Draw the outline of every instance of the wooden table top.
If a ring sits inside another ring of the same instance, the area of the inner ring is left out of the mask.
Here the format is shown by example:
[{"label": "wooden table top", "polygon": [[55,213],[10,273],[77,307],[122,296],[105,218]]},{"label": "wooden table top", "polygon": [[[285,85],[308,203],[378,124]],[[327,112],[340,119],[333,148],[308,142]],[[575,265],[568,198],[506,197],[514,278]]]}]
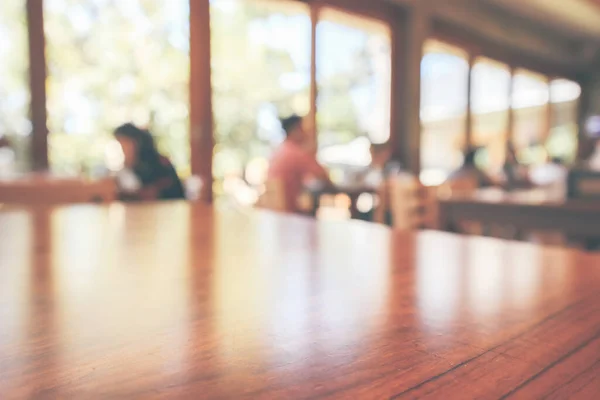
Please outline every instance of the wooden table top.
[{"label": "wooden table top", "polygon": [[361,222],[315,222],[304,218],[257,212],[216,211],[204,205],[166,204],[87,206],[0,212],[0,399],[40,398],[203,398],[294,399],[323,398],[373,399],[390,398],[538,398],[546,395],[587,399],[600,398],[600,255],[483,238],[468,238],[440,232],[404,233]]}]

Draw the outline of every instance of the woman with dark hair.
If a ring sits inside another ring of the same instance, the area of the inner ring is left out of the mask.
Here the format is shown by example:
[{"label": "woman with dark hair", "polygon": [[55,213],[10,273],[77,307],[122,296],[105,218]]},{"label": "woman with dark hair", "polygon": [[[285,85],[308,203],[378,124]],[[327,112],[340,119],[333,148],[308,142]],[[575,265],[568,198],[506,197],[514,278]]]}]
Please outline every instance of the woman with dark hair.
[{"label": "woman with dark hair", "polygon": [[113,134],[123,150],[125,171],[118,180],[122,200],[141,201],[182,199],[185,197],[183,187],[174,167],[168,159],[160,154],[150,133],[146,130],[141,129],[130,123],[127,123],[117,128]]},{"label": "woman with dark hair", "polygon": [[505,189],[509,191],[519,189],[528,189],[533,186],[529,178],[527,168],[518,161],[516,149],[512,143],[508,143],[506,151],[506,157],[503,169],[505,177]]}]

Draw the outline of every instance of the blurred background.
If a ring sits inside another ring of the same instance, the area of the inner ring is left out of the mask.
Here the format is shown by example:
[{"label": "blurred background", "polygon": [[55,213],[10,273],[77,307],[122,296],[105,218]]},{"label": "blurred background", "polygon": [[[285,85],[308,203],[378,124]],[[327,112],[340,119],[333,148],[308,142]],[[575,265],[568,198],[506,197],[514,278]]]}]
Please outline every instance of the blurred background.
[{"label": "blurred background", "polygon": [[[284,138],[278,118],[294,114],[306,115],[317,159],[329,169],[333,181],[341,181],[370,166],[372,145],[388,144],[402,168],[418,175],[425,186],[441,185],[463,162],[466,149],[479,148],[475,163],[490,176],[501,177],[508,142],[513,145],[519,162],[528,167],[546,164],[552,158],[570,165],[581,155],[582,121],[598,112],[600,36],[600,7],[591,0],[547,1],[488,0],[484,1],[382,1],[370,6],[356,1],[233,0],[203,0],[191,10],[189,0],[13,0],[0,3],[0,135],[12,150],[3,152],[3,169],[14,174],[46,169],[56,175],[99,177],[122,168],[123,156],[111,133],[117,125],[130,121],[149,130],[182,179],[198,175],[217,200],[227,198],[245,205],[255,204],[264,189],[270,157]],[[193,79],[210,79],[210,99],[195,100],[189,96],[194,89]],[[190,32],[190,22],[200,25],[209,21],[209,30]],[[193,132],[209,128],[212,139],[198,139]],[[210,48],[199,43],[208,35]]]}]

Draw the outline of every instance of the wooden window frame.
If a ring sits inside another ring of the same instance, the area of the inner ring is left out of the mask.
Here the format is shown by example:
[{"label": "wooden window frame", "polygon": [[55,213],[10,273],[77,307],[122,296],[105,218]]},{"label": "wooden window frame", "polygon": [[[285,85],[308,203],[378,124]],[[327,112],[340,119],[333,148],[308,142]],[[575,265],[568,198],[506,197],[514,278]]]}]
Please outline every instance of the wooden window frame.
[{"label": "wooden window frame", "polygon": [[403,17],[398,7],[381,1],[366,2],[359,0],[314,0],[308,2],[311,8],[312,33],[311,64],[311,124],[315,129],[311,132],[312,138],[316,146],[318,142],[318,128],[317,124],[318,104],[317,61],[317,26],[320,20],[321,10],[328,9],[350,14],[359,18],[365,18],[385,24],[389,28],[391,47],[391,78],[390,119],[390,136],[387,142],[393,147],[397,141],[398,127],[398,121],[396,108],[399,103],[398,99],[399,93],[393,89],[397,87],[398,77],[397,73],[400,68],[398,61],[400,46],[398,45],[400,28],[398,23]]},{"label": "wooden window frame", "polygon": [[[406,132],[401,126],[400,120],[408,118],[402,104],[407,97],[402,91],[406,91],[406,78],[401,78],[407,54],[406,36],[407,9],[400,5],[394,5],[382,0],[292,0],[308,4],[310,8],[311,26],[311,59],[310,110],[309,117],[314,128],[311,133],[316,144],[317,134],[317,107],[318,89],[316,79],[316,27],[319,20],[319,11],[325,7],[384,22],[389,26],[392,37],[392,69],[390,143],[395,152],[414,152],[415,149],[401,150],[405,145],[420,141],[420,131],[417,139],[415,132]],[[193,174],[200,176],[205,182],[202,198],[208,202],[212,202],[212,168],[214,144],[214,119],[212,106],[210,34],[210,0],[190,0],[190,77],[189,88],[191,164]],[[30,112],[32,131],[30,155],[34,170],[45,170],[49,168],[48,155],[47,102],[46,89],[47,67],[46,63],[43,0],[27,0],[26,4],[29,53],[29,80],[31,97]],[[497,44],[491,43],[483,44],[483,39],[473,42],[472,36],[434,19],[434,28],[430,37],[466,50],[469,58],[469,79],[466,132],[466,148],[472,147],[472,99],[473,83],[472,70],[475,58],[482,56],[508,64],[511,69],[511,88],[509,94],[512,101],[512,91],[514,71],[521,68],[545,75],[549,83],[554,79],[562,78],[572,80],[583,86],[582,79],[575,73],[525,57],[520,56]],[[514,119],[511,101],[509,109],[509,127],[507,139],[507,145],[514,134]],[[418,160],[408,167],[412,170],[420,170]],[[551,120],[552,106],[547,106],[547,120]],[[580,113],[584,102],[580,100]]]},{"label": "wooden window frame", "polygon": [[[481,38],[473,39],[473,35],[465,30],[443,21],[433,20],[434,26],[432,30],[431,38],[461,48],[469,54],[469,59],[473,60],[479,57],[485,57],[500,62],[509,66],[511,75],[509,94],[508,127],[506,141],[507,146],[511,143],[514,136],[514,111],[512,105],[514,74],[517,69],[527,70],[544,76],[547,83],[549,92],[551,82],[556,79],[566,79],[577,83],[583,88],[585,83],[578,71],[568,69],[509,49],[492,41]],[[472,147],[472,115],[469,115],[466,135],[468,139],[467,148]],[[549,100],[546,107],[546,114],[545,118],[548,122],[548,129],[552,116],[551,100],[549,95]],[[584,101],[579,101],[578,108],[580,116],[583,112]],[[544,134],[544,141],[549,138],[549,128]],[[470,114],[471,96],[469,93],[468,105]],[[468,81],[470,85],[469,92],[473,91],[472,82]],[[470,63],[469,76],[474,64]]]},{"label": "wooden window frame", "polygon": [[[507,147],[512,143],[515,131],[513,99],[514,87],[514,78],[517,70],[523,70],[539,74],[543,77],[548,89],[548,101],[545,105],[545,128],[542,139],[545,141],[549,139],[552,117],[551,83],[557,79],[568,79],[581,85],[580,81],[576,79],[572,79],[573,74],[568,76],[546,73],[526,67],[521,66],[524,64],[506,63],[501,59],[490,57],[485,53],[477,51],[461,42],[448,37],[433,34],[430,38],[438,41],[458,48],[466,52],[468,56],[469,70],[467,106],[467,121],[464,134],[466,138],[466,149],[473,148],[473,131],[472,96],[474,84],[473,81],[473,68],[478,57],[483,57],[506,64],[509,68],[510,74],[508,93],[508,114],[507,133],[505,141]],[[579,106],[581,110],[581,100]]]},{"label": "wooden window frame", "polygon": [[210,0],[189,0],[190,12],[190,80],[189,84],[190,96],[189,110],[190,116],[190,141],[192,174],[200,177],[203,182],[203,189],[201,195],[202,200],[208,203],[213,201],[213,175],[214,127],[212,104],[211,63],[210,16]]},{"label": "wooden window frame", "polygon": [[[214,135],[214,120],[212,104],[211,70],[210,7],[209,0],[190,0],[190,70],[189,93],[190,120],[189,124],[192,174],[200,176],[205,184],[201,198],[210,203],[213,199],[212,186],[213,179],[212,172],[213,154],[215,142]],[[318,89],[316,79],[316,26],[318,22],[320,8],[326,7],[381,21],[388,25],[392,34],[392,81],[390,143],[397,143],[398,121],[398,90],[398,76],[400,52],[401,47],[399,43],[402,15],[401,8],[381,0],[367,2],[360,0],[292,0],[308,4],[310,8],[311,26],[311,55],[310,110],[309,117],[314,127],[312,134],[316,143],[316,125]],[[30,112],[33,129],[30,156],[35,170],[45,170],[49,169],[48,154],[47,103],[46,90],[47,67],[46,63],[43,0],[27,0],[26,6],[29,40],[29,70],[31,99]]]},{"label": "wooden window frame", "polygon": [[[213,179],[212,173],[213,153],[215,142],[213,128],[212,96],[210,62],[210,21],[209,0],[190,0],[191,4],[197,3],[190,10],[191,71],[190,96],[190,116],[192,148],[192,173],[203,178],[205,189],[202,198],[209,203],[213,200],[212,185]],[[399,140],[398,135],[398,110],[400,93],[397,89],[400,80],[397,73],[400,69],[401,49],[399,42],[402,28],[400,22],[403,17],[401,8],[380,0],[374,0],[367,2],[360,0],[286,0],[303,2],[309,5],[311,22],[310,110],[308,114],[311,138],[316,152],[318,140],[317,114],[318,86],[316,77],[317,71],[317,26],[322,8],[328,8],[383,22],[390,28],[392,46],[391,87],[390,144],[394,149]],[[194,25],[203,25],[200,28]]]},{"label": "wooden window frame", "polygon": [[49,166],[48,157],[48,136],[47,119],[46,96],[46,83],[47,71],[46,66],[43,0],[26,0],[26,6],[29,62],[30,118],[32,126],[31,139],[31,146],[29,151],[32,169],[35,171],[42,171],[47,170]]}]

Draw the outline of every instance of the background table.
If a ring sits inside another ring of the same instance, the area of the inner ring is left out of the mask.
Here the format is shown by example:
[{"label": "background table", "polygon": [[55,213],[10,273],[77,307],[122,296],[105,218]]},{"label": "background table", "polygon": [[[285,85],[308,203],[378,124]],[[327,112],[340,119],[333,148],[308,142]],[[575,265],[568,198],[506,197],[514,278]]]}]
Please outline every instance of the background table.
[{"label": "background table", "polygon": [[49,173],[31,173],[9,178],[0,178],[0,203],[28,205],[68,204],[81,203],[100,203],[113,201],[117,196],[117,186],[112,178],[94,179],[88,179],[81,177],[66,177],[56,176]]},{"label": "background table", "polygon": [[546,395],[591,399],[600,397],[600,255],[480,238],[467,238],[441,232],[402,233],[362,222],[322,222],[261,212],[219,212],[205,206],[180,203],[136,205],[78,206],[32,211],[0,212],[0,398],[249,398],[445,398],[536,398]]},{"label": "background table", "polygon": [[485,224],[500,224],[513,227],[520,231],[532,231],[536,230],[560,232],[571,238],[592,243],[600,239],[600,202],[587,200],[563,200],[547,197],[544,192],[531,191],[518,193],[507,193],[482,191],[471,195],[454,196],[440,201],[440,222],[442,229],[452,232],[461,221],[473,221]]},{"label": "background table", "polygon": [[353,219],[360,219],[361,213],[358,208],[358,199],[363,194],[373,194],[377,193],[377,189],[375,186],[360,182],[358,183],[343,183],[330,186],[331,185],[313,185],[306,188],[306,193],[310,194],[312,207],[311,214],[316,216],[321,204],[321,197],[325,195],[344,195],[348,197],[350,206],[349,207],[350,217]]}]

